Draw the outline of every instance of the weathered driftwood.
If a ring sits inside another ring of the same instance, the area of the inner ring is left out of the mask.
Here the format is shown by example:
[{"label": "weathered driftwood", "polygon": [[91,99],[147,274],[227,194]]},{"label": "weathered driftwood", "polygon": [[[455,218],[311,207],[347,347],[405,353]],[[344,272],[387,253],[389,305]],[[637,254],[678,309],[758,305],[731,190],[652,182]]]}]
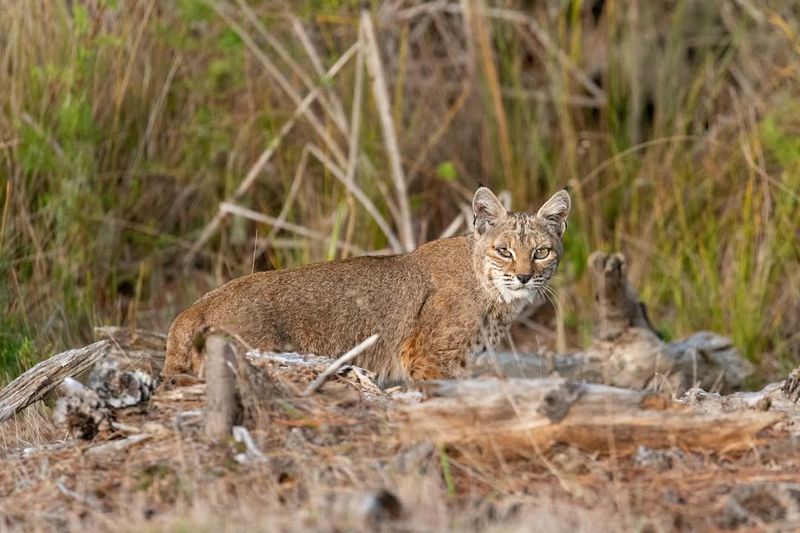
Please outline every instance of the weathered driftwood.
[{"label": "weathered driftwood", "polygon": [[[337,361],[329,357],[311,354],[301,354],[293,352],[262,352],[254,350],[246,353],[246,359],[257,369],[264,370],[271,374],[273,382],[285,389],[292,385],[292,375],[307,372],[313,375],[318,379],[320,375],[333,369],[333,374],[339,380],[360,391],[363,397],[370,399],[383,396],[383,392],[374,382],[376,375],[372,372],[345,362],[337,365]],[[300,390],[284,390],[284,394],[292,396],[300,394]],[[370,337],[361,344],[373,342]],[[333,376],[328,374],[326,380]]]},{"label": "weathered driftwood", "polygon": [[95,391],[108,406],[115,408],[134,406],[150,399],[158,383],[157,377],[142,370],[122,368],[119,361],[114,359],[106,359],[97,362],[89,378],[89,388]]},{"label": "weathered driftwood", "polygon": [[542,357],[536,354],[514,354],[501,352],[484,356],[477,364],[476,371],[495,371],[510,377],[541,377],[555,373],[559,376],[608,384],[627,388],[665,391],[677,396],[692,387],[728,391],[741,387],[744,381],[752,372],[752,365],[740,356],[729,339],[710,332],[698,332],[685,339],[668,343],[663,342],[650,323],[644,304],[639,301],[635,290],[627,279],[624,257],[620,254],[607,254],[596,252],[589,257],[589,267],[593,279],[597,320],[594,341],[584,352],[568,353]]},{"label": "weathered driftwood", "polygon": [[241,464],[246,464],[254,462],[263,462],[267,460],[266,456],[260,451],[254,440],[248,430],[243,426],[234,426],[232,429],[233,438],[235,442],[244,446],[244,451],[237,454],[234,459]]},{"label": "weathered driftwood", "polygon": [[112,427],[114,416],[112,411],[103,399],[101,399],[97,392],[70,378],[66,378],[58,390],[64,394],[58,399],[53,415],[53,420],[56,426],[62,429],[69,436],[86,440],[91,440],[99,433]]},{"label": "weathered driftwood", "polygon": [[236,355],[233,348],[224,336],[216,334],[208,336],[205,340],[205,369],[207,385],[205,424],[205,438],[211,441],[221,441],[230,437],[232,428],[240,420],[242,409],[238,398],[235,373]]},{"label": "weathered driftwood", "polygon": [[37,364],[13,381],[0,392],[0,422],[4,421],[32,403],[41,399],[56,387],[67,377],[75,376],[89,369],[99,360],[108,354],[112,344],[108,341],[99,341],[88,346],[63,352]]},{"label": "weathered driftwood", "polygon": [[102,359],[96,363],[88,381],[88,387],[69,377],[64,379],[57,391],[63,395],[58,399],[53,415],[54,423],[71,436],[91,441],[97,434],[114,426],[114,408],[133,406],[149,400],[155,388],[157,380],[149,374],[140,370],[120,370],[118,361],[111,359]]},{"label": "weathered driftwood", "polygon": [[795,403],[800,399],[800,366],[791,372],[783,383],[782,387],[782,391],[789,400]]},{"label": "weathered driftwood", "polygon": [[90,448],[85,452],[89,455],[100,455],[108,453],[117,453],[123,451],[127,451],[130,447],[150,439],[154,436],[149,433],[140,433],[118,440],[113,440]]},{"label": "weathered driftwood", "polygon": [[655,334],[655,331],[647,316],[644,304],[638,300],[637,293],[627,278],[625,259],[622,254],[607,254],[600,252],[594,252],[589,258],[589,269],[593,282],[597,320],[595,331],[595,338],[599,340],[613,341],[619,338],[630,328],[635,328],[645,330]]},{"label": "weathered driftwood", "polygon": [[206,389],[205,428],[206,438],[213,441],[231,437],[232,428],[237,424],[247,423],[257,420],[264,422],[275,402],[275,398],[298,394],[297,390],[289,390],[292,386],[279,375],[269,363],[257,368],[251,361],[252,352],[245,354],[244,349],[238,349],[237,340],[230,337],[224,332],[212,328],[207,332],[204,340]]},{"label": "weathered driftwood", "polygon": [[758,391],[737,392],[729,395],[722,395],[697,388],[690,389],[675,401],[688,406],[695,410],[711,414],[726,413],[748,410],[762,411],[785,412],[791,419],[800,418],[800,410],[798,410],[795,397],[792,393],[787,391],[787,385],[791,383],[791,378],[782,382],[770,383]]},{"label": "weathered driftwood", "polygon": [[429,438],[439,443],[475,445],[492,453],[499,451],[505,455],[524,455],[542,451],[561,443],[593,451],[628,453],[640,446],[658,448],[675,446],[690,449],[724,452],[749,447],[755,440],[758,432],[781,419],[782,414],[759,411],[744,411],[711,415],[674,405],[672,401],[654,393],[571,381],[560,378],[540,379],[478,379],[430,382],[422,386],[428,397],[422,402],[398,406],[401,435],[410,440]]},{"label": "weathered driftwood", "polygon": [[205,399],[207,387],[205,382],[198,382],[193,384],[174,388],[169,388],[163,387],[157,391],[153,398],[154,402],[197,402]]},{"label": "weathered driftwood", "polygon": [[377,342],[379,335],[375,334],[369,337],[341,356],[322,372],[308,385],[303,394],[307,396],[311,394],[322,386],[328,378],[337,373],[348,363],[365,350]]}]

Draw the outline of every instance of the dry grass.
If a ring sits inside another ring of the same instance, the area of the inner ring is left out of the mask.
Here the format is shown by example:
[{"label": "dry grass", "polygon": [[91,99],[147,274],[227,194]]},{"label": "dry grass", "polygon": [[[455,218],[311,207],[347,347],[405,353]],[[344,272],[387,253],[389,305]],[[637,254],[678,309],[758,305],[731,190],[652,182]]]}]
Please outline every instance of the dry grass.
[{"label": "dry grass", "polygon": [[[461,446],[438,447],[426,441],[410,441],[403,433],[403,421],[395,415],[394,402],[356,388],[336,377],[312,397],[288,394],[261,399],[246,423],[265,459],[241,464],[233,458],[245,450],[233,441],[211,444],[204,442],[201,413],[205,396],[186,396],[182,401],[161,393],[147,405],[115,411],[118,430],[102,433],[92,441],[61,440],[42,413],[30,411],[14,423],[0,427],[0,453],[5,467],[0,471],[0,531],[146,530],[365,531],[518,531],[533,528],[543,531],[623,531],[638,530],[661,531],[764,526],[791,528],[800,518],[796,478],[800,473],[800,457],[793,439],[783,428],[770,429],[742,455],[688,453],[678,449],[640,450],[631,456],[601,455],[560,446],[543,453],[537,449],[520,450],[516,459]],[[121,452],[95,450],[126,435],[129,430],[150,434],[148,439]],[[316,375],[301,368],[281,375],[301,391]]]},{"label": "dry grass", "polygon": [[0,432],[0,448],[6,450],[18,448],[39,447],[48,443],[56,437],[58,433],[52,423],[52,413],[49,407],[38,401],[26,409],[20,414],[4,423]]}]

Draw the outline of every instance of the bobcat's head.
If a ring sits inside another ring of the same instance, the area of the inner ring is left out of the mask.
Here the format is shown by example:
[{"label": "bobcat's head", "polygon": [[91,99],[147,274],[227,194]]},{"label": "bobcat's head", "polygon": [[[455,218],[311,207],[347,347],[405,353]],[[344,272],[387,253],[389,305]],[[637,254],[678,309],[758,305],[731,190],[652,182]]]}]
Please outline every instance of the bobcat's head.
[{"label": "bobcat's head", "polygon": [[487,187],[481,187],[476,192],[473,199],[475,242],[475,260],[477,271],[483,274],[484,287],[494,296],[508,303],[523,299],[530,300],[537,295],[545,297],[550,290],[549,282],[556,270],[562,253],[562,236],[566,228],[566,220],[570,210],[570,197],[566,190],[562,190],[553,195],[535,214],[507,211],[495,195]]}]

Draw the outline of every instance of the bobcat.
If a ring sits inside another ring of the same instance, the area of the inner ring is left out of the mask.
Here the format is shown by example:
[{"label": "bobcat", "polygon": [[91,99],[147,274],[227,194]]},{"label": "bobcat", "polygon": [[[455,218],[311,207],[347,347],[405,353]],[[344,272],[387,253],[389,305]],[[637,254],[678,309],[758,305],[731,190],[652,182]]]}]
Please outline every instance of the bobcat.
[{"label": "bobcat", "polygon": [[278,271],[259,272],[233,280],[212,291],[177,316],[168,334],[164,378],[183,373],[202,373],[203,359],[193,339],[206,326],[219,326],[239,335],[244,341],[261,350],[285,350],[337,356],[374,333],[380,334],[377,342],[355,359],[356,364],[376,372],[381,386],[417,380],[459,377],[465,373],[469,357],[497,344],[526,303],[545,293],[562,255],[562,239],[571,202],[565,189],[556,193],[534,214],[509,212],[489,189],[481,186],[473,197],[474,230],[465,235],[428,242],[411,253],[386,257],[366,256]]}]

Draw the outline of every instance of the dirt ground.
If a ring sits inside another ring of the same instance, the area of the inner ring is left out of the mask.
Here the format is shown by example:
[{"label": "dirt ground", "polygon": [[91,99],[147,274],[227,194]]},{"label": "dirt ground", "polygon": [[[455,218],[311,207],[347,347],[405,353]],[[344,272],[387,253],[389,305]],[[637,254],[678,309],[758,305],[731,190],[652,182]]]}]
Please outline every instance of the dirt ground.
[{"label": "dirt ground", "polygon": [[[309,398],[287,392],[247,422],[256,450],[233,440],[209,445],[203,437],[204,383],[158,392],[146,403],[113,411],[113,421],[91,440],[71,439],[51,422],[49,409],[40,403],[0,426],[0,530],[57,531],[113,530],[290,531],[305,529],[324,531],[369,530],[597,531],[784,530],[800,528],[800,448],[793,424],[785,420],[763,431],[742,451],[732,454],[690,452],[672,447],[639,449],[631,455],[601,454],[560,444],[548,450],[520,449],[511,458],[494,450],[409,440],[397,411],[401,403],[419,401],[419,394],[366,392],[339,375]],[[298,390],[314,376],[313,370],[287,376]]]}]

